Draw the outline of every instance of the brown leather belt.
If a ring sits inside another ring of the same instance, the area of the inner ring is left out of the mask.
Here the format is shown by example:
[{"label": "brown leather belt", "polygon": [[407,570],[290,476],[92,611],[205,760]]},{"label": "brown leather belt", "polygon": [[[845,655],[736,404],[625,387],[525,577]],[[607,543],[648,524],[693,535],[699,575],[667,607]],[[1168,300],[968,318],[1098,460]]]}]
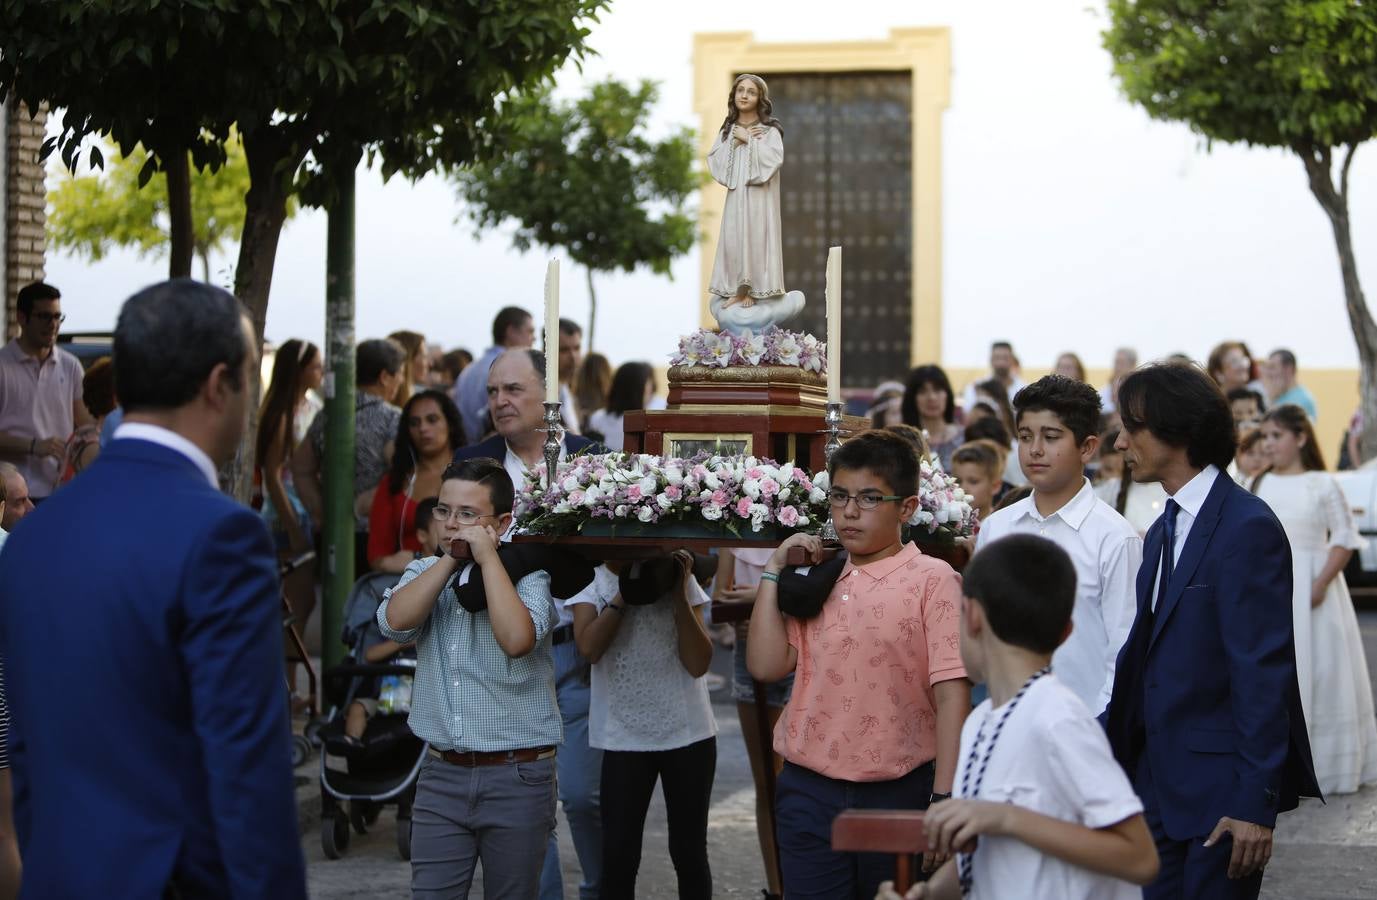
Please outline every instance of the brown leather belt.
[{"label": "brown leather belt", "polygon": [[556,756],[556,748],[551,746],[505,751],[481,752],[428,749],[432,755],[450,764],[467,767],[487,766],[530,762],[550,758]]}]

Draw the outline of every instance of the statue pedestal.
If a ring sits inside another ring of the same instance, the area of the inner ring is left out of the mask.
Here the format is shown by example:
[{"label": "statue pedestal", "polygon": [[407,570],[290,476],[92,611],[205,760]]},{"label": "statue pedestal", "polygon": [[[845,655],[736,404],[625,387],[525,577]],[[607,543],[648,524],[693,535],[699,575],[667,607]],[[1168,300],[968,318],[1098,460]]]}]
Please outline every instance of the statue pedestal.
[{"label": "statue pedestal", "polygon": [[[824,471],[826,384],[823,376],[785,365],[752,367],[674,367],[669,370],[668,409],[627,412],[624,419],[625,451],[670,457],[690,457],[701,451],[729,454],[742,453],[793,463],[812,472]],[[843,434],[862,431],[871,424],[863,417],[843,416]]]}]

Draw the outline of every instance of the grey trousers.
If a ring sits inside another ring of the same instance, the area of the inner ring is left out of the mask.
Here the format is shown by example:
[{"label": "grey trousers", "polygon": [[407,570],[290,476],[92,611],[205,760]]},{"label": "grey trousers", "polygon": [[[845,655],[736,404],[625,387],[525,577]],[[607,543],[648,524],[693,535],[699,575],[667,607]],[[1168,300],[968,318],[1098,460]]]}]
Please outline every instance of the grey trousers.
[{"label": "grey trousers", "polygon": [[546,848],[555,825],[557,791],[555,757],[527,763],[470,767],[454,765],[428,755],[419,776],[412,822],[412,898],[466,900],[478,862],[482,861],[484,894],[486,900],[536,900]]}]

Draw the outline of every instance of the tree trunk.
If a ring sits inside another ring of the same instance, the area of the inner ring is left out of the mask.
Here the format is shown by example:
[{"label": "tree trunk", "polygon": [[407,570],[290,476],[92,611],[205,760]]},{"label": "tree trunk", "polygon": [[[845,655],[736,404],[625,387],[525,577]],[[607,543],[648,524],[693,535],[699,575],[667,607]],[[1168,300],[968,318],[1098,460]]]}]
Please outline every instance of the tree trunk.
[{"label": "tree trunk", "polygon": [[585,267],[587,284],[590,301],[590,306],[587,339],[587,346],[584,352],[591,354],[594,350],[594,334],[597,310],[597,303],[593,280],[593,272],[591,268]]},{"label": "tree trunk", "polygon": [[342,164],[333,176],[336,198],[328,210],[327,238],[326,333],[327,373],[325,383],[325,395],[324,524],[324,559],[322,609],[322,658],[326,667],[342,661],[344,648],[337,638],[343,621],[344,606],[354,580],[355,563],[354,466],[355,461],[354,268],[355,234],[355,167]]},{"label": "tree trunk", "polygon": [[1296,148],[1306,168],[1311,190],[1329,218],[1334,234],[1344,288],[1347,311],[1357,347],[1361,367],[1360,386],[1360,404],[1364,425],[1360,443],[1361,460],[1353,460],[1354,467],[1377,455],[1377,326],[1366,303],[1360,282],[1351,237],[1348,200],[1348,175],[1356,145],[1348,145],[1341,164],[1338,187],[1333,182],[1332,162],[1333,150],[1329,147]]},{"label": "tree trunk", "polygon": [[187,278],[191,277],[194,246],[194,227],[192,219],[189,153],[184,149],[178,149],[166,155],[162,160],[167,184],[168,208],[170,223],[170,278]]},{"label": "tree trunk", "polygon": [[[284,135],[269,128],[265,127],[243,132],[243,143],[250,176],[250,187],[245,196],[245,217],[234,281],[234,292],[248,310],[259,347],[263,340],[270,287],[280,233],[285,221],[289,181],[305,154]],[[259,371],[255,368],[252,375],[249,424],[226,478],[229,492],[242,502],[249,502],[254,466],[254,437],[257,431],[258,407],[256,400],[261,394]]]}]

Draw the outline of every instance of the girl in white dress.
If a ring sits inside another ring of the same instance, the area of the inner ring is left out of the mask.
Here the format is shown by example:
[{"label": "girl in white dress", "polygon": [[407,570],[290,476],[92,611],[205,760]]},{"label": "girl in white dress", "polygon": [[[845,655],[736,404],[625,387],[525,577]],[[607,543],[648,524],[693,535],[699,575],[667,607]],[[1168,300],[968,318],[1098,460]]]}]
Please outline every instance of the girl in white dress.
[{"label": "girl in white dress", "polygon": [[1269,410],[1262,423],[1263,446],[1272,466],[1253,481],[1252,490],[1273,509],[1287,533],[1293,560],[1293,615],[1297,673],[1316,774],[1325,795],[1355,792],[1362,784],[1377,782],[1377,728],[1370,679],[1356,615],[1342,570],[1362,543],[1343,492],[1326,470],[1309,418],[1300,407],[1288,404]]},{"label": "girl in white dress", "polygon": [[711,294],[724,298],[726,307],[736,303],[749,308],[757,300],[784,296],[779,180],[776,176],[783,162],[782,128],[773,115],[766,82],[757,75],[743,74],[735,80],[729,100],[729,111],[706,159],[711,176],[728,189],[709,289]]}]

